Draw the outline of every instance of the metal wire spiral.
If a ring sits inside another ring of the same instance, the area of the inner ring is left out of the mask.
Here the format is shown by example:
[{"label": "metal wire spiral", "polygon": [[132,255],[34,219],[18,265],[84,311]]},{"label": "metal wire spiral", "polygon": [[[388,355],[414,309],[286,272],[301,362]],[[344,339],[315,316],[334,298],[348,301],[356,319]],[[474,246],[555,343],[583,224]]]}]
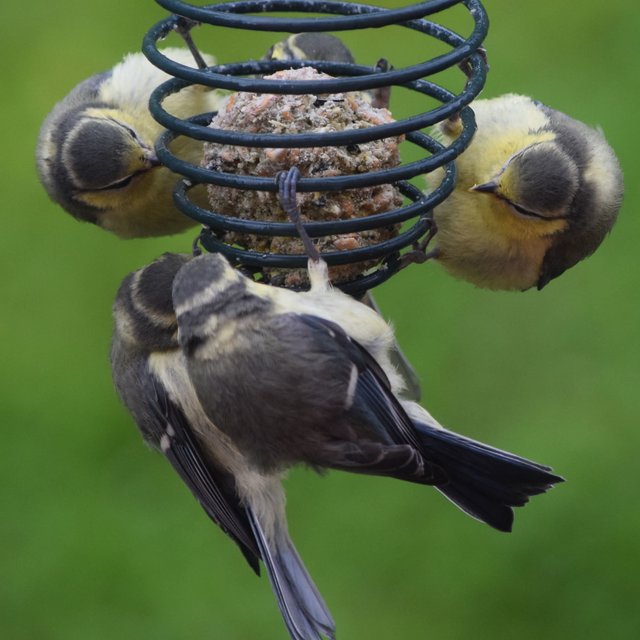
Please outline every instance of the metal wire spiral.
[{"label": "metal wire spiral", "polygon": [[[299,148],[349,145],[401,135],[431,155],[384,170],[353,175],[300,179],[299,192],[336,191],[393,183],[411,203],[401,208],[356,219],[305,223],[305,228],[311,237],[358,232],[414,220],[411,227],[396,236],[371,246],[322,254],[329,265],[340,265],[376,259],[378,267],[354,280],[336,285],[356,296],[390,278],[400,267],[400,250],[412,246],[431,229],[431,210],[449,195],[455,186],[455,158],[469,145],[476,127],[472,110],[467,106],[482,89],[486,76],[486,64],[480,48],[488,29],[488,19],[480,0],[431,0],[392,10],[357,3],[322,0],[244,0],[197,7],[179,0],[155,0],[173,14],[150,29],[143,40],[143,52],[152,63],[174,77],[157,88],[151,96],[150,109],[155,119],[167,129],[155,145],[159,159],[171,170],[186,177],[177,184],[173,199],[180,210],[207,227],[200,240],[207,250],[221,252],[233,262],[258,270],[264,267],[305,268],[305,255],[268,254],[225,244],[218,235],[230,231],[270,236],[297,236],[293,223],[245,220],[203,209],[189,200],[188,192],[195,184],[204,183],[249,190],[278,191],[274,179],[220,172],[187,163],[170,152],[169,144],[180,135],[204,141],[248,147]],[[350,30],[397,25],[446,43],[451,50],[432,59],[406,67],[384,71],[363,65],[323,61],[255,60],[196,69],[172,61],[158,49],[157,43],[186,20],[224,28],[295,33]],[[163,100],[193,83],[213,88],[275,94],[323,94],[400,86],[436,99],[441,106],[400,120],[363,129],[303,134],[259,134],[208,127],[214,113],[202,114],[186,120],[177,119],[162,107]],[[458,4],[465,6],[474,20],[473,32],[466,38],[424,17]],[[469,81],[458,95],[424,78],[466,61]],[[459,112],[464,131],[448,148],[420,130],[449,118]],[[257,77],[288,68],[311,66],[336,78],[310,81],[282,81]],[[426,194],[406,181],[443,166],[445,176],[437,188]],[[288,12],[327,14],[331,17],[290,18],[246,14]]]}]

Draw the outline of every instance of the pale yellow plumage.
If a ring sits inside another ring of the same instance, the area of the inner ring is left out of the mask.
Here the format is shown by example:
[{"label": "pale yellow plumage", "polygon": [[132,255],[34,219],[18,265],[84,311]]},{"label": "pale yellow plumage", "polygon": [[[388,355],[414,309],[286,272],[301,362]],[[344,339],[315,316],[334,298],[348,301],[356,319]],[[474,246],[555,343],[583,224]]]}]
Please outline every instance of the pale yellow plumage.
[{"label": "pale yellow plumage", "polygon": [[[594,251],[614,224],[622,198],[622,178],[620,168],[613,152],[600,132],[524,96],[509,94],[501,97],[472,103],[478,127],[470,147],[457,159],[458,179],[454,192],[433,212],[437,227],[438,261],[453,275],[489,289],[527,289],[533,286],[540,288]],[[446,145],[460,134],[460,119],[454,118],[438,126],[436,131]],[[436,171],[428,182],[432,188],[439,183],[442,173]]]},{"label": "pale yellow plumage", "polygon": [[[177,210],[173,203],[171,192],[180,177],[159,164],[154,152],[154,143],[164,129],[150,115],[148,103],[151,91],[171,77],[155,67],[139,52],[128,55],[109,72],[96,75],[80,84],[56,105],[42,126],[36,154],[41,181],[51,197],[76,218],[94,223],[124,238],[161,235],[176,233],[196,223]],[[221,95],[197,84],[170,96],[164,102],[165,109],[180,118],[217,110]],[[202,157],[202,143],[180,136],[171,149],[184,160],[198,165]],[[195,66],[190,51],[169,47],[162,52],[182,65]],[[206,206],[205,188],[198,187],[189,194],[199,204]],[[206,55],[207,63],[214,64],[214,58]]]}]

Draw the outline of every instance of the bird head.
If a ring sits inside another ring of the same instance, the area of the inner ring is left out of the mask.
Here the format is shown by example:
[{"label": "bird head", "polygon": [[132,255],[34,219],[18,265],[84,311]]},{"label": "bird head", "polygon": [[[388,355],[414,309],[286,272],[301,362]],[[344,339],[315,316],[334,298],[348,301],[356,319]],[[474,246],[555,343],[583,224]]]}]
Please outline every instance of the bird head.
[{"label": "bird head", "polygon": [[121,285],[114,304],[113,311],[117,332],[120,339],[139,349],[150,351],[159,351],[175,349],[178,345],[177,336],[177,322],[172,299],[172,285],[177,273],[191,259],[189,255],[166,253],[149,265],[128,275]]},{"label": "bird head", "polygon": [[[572,203],[579,188],[580,180],[579,170],[574,160],[553,141],[542,141],[531,144],[509,158],[497,175],[485,182],[471,187],[471,191],[481,194],[486,194],[499,200],[507,207],[511,215],[537,223],[543,233],[547,228],[545,222],[557,221],[569,217]],[[548,229],[556,230],[557,225],[551,224]]]},{"label": "bird head", "polygon": [[339,38],[326,33],[302,33],[293,35],[271,47],[263,59],[270,60],[317,60],[354,63],[354,58],[350,51]]},{"label": "bird head", "polygon": [[[525,96],[508,94],[497,98],[476,101],[471,105],[476,115],[477,130],[471,144],[457,159],[458,181],[452,195],[434,211],[434,217],[438,226],[440,261],[450,272],[479,286],[499,290],[541,288],[596,250],[614,224],[621,204],[623,189],[621,169],[613,151],[600,131]],[[461,130],[459,119],[451,118],[434,131],[448,144],[459,135]]]},{"label": "bird head", "polygon": [[154,169],[160,165],[153,148],[153,141],[138,130],[129,115],[117,109],[101,108],[88,108],[67,134],[62,150],[62,160],[76,200],[99,210],[115,208],[120,201],[130,198],[138,182]]}]

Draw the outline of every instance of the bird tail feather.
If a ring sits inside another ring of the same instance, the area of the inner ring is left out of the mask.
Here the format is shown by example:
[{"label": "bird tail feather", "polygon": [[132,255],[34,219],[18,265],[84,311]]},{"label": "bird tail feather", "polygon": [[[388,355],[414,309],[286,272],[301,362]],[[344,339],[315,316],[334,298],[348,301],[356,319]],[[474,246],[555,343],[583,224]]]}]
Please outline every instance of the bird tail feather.
[{"label": "bird tail feather", "polygon": [[429,460],[443,469],[448,477],[448,483],[434,486],[462,510],[473,517],[501,531],[511,531],[513,523],[513,507],[523,506],[531,496],[544,493],[555,484],[564,481],[561,477],[552,473],[550,468],[440,428],[436,428],[420,422],[413,422],[420,437],[424,454]]},{"label": "bird tail feather", "polygon": [[269,541],[258,519],[251,509],[247,508],[248,516],[280,610],[292,640],[322,640],[326,638],[335,640],[335,624],[322,597],[307,571],[288,534],[280,532],[274,536],[275,541]]}]

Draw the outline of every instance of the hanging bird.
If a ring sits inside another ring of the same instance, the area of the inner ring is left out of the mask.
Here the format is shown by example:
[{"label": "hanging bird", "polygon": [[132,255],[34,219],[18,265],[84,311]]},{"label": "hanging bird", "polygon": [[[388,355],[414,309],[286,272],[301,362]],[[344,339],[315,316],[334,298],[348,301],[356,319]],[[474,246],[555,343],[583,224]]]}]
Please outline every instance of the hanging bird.
[{"label": "hanging bird", "polygon": [[[171,77],[151,64],[141,52],[128,55],[110,71],[95,75],[82,82],[55,106],[42,125],[36,151],[38,171],[42,183],[51,198],[77,219],[95,224],[124,238],[166,235],[180,232],[197,223],[176,209],[172,197],[173,188],[181,177],[160,164],[154,150],[155,141],[164,129],[150,114],[148,104],[151,91]],[[217,110],[222,97],[220,93],[199,85],[192,85],[168,97],[163,104],[167,111],[180,118]],[[198,166],[202,158],[202,142],[181,136],[172,145],[172,151],[179,157]],[[192,54],[187,49],[167,48],[162,51],[169,58],[184,65],[193,66]],[[206,190],[201,185],[189,192],[195,203],[207,206]],[[212,56],[204,56],[209,64],[216,62]]]},{"label": "hanging bird", "polygon": [[[477,120],[477,131],[470,145],[457,159],[458,180],[453,193],[433,211],[438,231],[434,257],[451,274],[481,287],[500,290],[525,290],[534,286],[540,289],[596,250],[614,224],[622,201],[623,187],[621,169],[614,153],[601,132],[525,96],[510,94],[493,99],[477,100],[471,104]],[[461,133],[460,117],[455,116],[436,127],[445,144],[449,144]],[[441,174],[436,172],[428,179],[432,186],[437,185]]]}]

